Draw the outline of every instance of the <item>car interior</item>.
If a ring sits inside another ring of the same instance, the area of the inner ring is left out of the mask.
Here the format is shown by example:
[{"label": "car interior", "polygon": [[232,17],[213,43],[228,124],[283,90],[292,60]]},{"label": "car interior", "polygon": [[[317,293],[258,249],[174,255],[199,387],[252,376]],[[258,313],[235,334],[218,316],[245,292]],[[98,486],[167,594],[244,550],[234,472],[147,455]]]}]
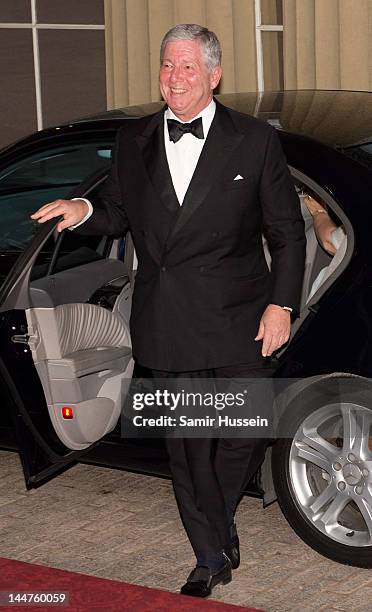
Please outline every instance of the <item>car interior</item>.
[{"label": "car interior", "polygon": [[[301,294],[300,309],[301,316],[308,312],[307,306],[318,300],[314,298],[319,298],[333,281],[340,271],[339,266],[344,260],[346,252],[350,252],[349,246],[351,227],[344,215],[335,202],[333,202],[327,194],[321,194],[321,188],[316,189],[310,180],[305,181],[296,178],[297,172],[294,176],[294,184],[300,200],[301,210],[305,225],[306,247],[305,267]],[[313,225],[313,221],[304,200],[308,192],[327,210],[337,227],[348,227],[347,235],[333,257],[323,249],[316,236]],[[266,261],[270,267],[271,259],[267,242],[263,235],[263,242]],[[318,282],[320,272],[322,275]]]},{"label": "car interior", "polygon": [[[354,238],[351,224],[343,211],[334,199],[318,185],[297,170],[291,169],[296,190],[300,200],[301,210],[305,225],[306,249],[305,267],[302,287],[299,317],[295,320],[292,326],[292,336],[302,324],[309,312],[346,267],[351,257],[354,246]],[[337,227],[342,227],[344,232],[344,238],[333,256],[323,249],[316,236],[313,225],[313,220],[304,201],[306,194],[312,195],[326,210]]]},{"label": "car interior", "polygon": [[[334,256],[325,251],[319,243],[315,232],[311,215],[308,210],[304,200],[308,191],[305,185],[296,185],[301,205],[301,211],[305,223],[306,249],[305,270],[304,274],[301,298],[301,312],[315,293],[332,274],[341,262],[346,252],[347,246],[347,238],[343,241],[341,246],[337,250]],[[316,280],[322,271],[324,271],[320,284],[316,283]],[[338,218],[335,220],[338,227],[342,224]],[[324,206],[324,202],[319,201]]]}]

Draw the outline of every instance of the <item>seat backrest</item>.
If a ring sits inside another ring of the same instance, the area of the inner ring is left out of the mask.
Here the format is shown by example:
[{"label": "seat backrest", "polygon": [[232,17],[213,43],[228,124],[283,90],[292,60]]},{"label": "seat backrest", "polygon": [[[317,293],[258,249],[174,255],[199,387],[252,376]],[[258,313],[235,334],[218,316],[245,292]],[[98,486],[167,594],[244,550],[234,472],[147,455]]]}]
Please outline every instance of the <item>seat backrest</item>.
[{"label": "seat backrest", "polygon": [[311,288],[313,273],[313,267],[319,245],[316,236],[313,226],[313,220],[304,201],[304,195],[299,194],[299,196],[301,207],[301,212],[304,220],[305,226],[306,247],[305,266],[301,294],[300,309],[302,309],[306,303],[307,297]]},{"label": "seat backrest", "polygon": [[313,296],[318,290],[322,286],[338,267],[341,262],[346,254],[347,246],[347,238],[346,233],[338,248],[334,256],[329,264],[320,270],[320,271],[313,283],[306,302],[309,302]]}]

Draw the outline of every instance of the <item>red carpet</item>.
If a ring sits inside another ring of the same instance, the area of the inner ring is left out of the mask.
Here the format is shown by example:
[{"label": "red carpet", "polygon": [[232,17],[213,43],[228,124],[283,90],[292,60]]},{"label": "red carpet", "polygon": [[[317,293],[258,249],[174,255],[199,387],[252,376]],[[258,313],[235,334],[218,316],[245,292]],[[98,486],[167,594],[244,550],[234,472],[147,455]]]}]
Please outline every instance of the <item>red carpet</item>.
[{"label": "red carpet", "polygon": [[201,600],[159,590],[95,577],[7,559],[0,559],[0,591],[50,592],[69,592],[69,605],[61,606],[38,605],[8,606],[0,605],[0,611],[11,610],[16,610],[20,612],[45,612],[49,610],[55,612],[89,612],[93,611],[106,612],[235,612],[243,611],[248,612],[259,612],[255,609],[226,604],[209,600]]}]

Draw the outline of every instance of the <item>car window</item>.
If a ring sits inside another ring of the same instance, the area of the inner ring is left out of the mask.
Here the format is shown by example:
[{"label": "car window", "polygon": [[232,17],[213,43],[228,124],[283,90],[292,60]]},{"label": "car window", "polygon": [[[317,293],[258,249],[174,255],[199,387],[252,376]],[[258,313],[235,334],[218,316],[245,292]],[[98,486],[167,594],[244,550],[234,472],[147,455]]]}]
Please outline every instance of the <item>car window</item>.
[{"label": "car window", "polygon": [[47,275],[56,273],[105,258],[107,240],[105,237],[97,236],[84,236],[77,233],[66,230],[57,244],[52,246],[51,252],[47,255],[44,250],[40,253],[31,271],[31,280],[39,279]]},{"label": "car window", "polygon": [[[52,249],[49,255],[46,256],[45,249],[42,250],[36,260],[31,272],[31,280],[39,279],[47,275],[50,275],[95,261],[105,258],[109,253],[112,239],[105,236],[95,236],[79,234],[77,230],[65,230],[56,236],[55,244],[52,244],[49,239],[47,243],[51,245]],[[100,188],[100,184],[83,194],[88,198],[94,198]]]},{"label": "car window", "polygon": [[56,147],[47,151],[38,152],[18,162],[11,164],[0,172],[0,204],[2,221],[0,227],[0,252],[17,251],[22,251],[33,237],[38,228],[37,224],[30,219],[29,215],[43,204],[59,198],[68,197],[69,193],[90,174],[102,168],[108,167],[110,163],[112,143],[100,144],[89,143]]},{"label": "car window", "polygon": [[346,147],[342,149],[343,153],[350,157],[364,166],[370,170],[372,169],[372,143],[365,143],[356,146]]}]

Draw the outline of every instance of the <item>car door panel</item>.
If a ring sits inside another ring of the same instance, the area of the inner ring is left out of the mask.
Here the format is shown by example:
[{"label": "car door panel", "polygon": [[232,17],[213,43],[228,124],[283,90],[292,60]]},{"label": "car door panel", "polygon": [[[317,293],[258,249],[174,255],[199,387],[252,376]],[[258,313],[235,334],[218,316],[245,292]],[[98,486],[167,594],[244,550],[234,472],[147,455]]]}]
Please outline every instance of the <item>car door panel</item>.
[{"label": "car door panel", "polygon": [[[128,321],[131,299],[131,286],[124,262],[107,258],[108,249],[97,249],[97,259],[86,263],[84,257],[71,262],[61,246],[59,261],[53,255],[45,275],[32,280],[32,270],[45,243],[53,233],[57,220],[45,223],[25,252],[21,255],[0,289],[0,315],[4,322],[8,342],[0,347],[0,354],[6,366],[12,362],[9,374],[14,390],[22,386],[17,403],[11,402],[13,415],[18,424],[19,443],[27,486],[33,486],[76,461],[86,449],[90,448],[115,427],[120,417],[123,400],[128,390],[133,368]],[[101,307],[99,296],[103,289],[113,297],[114,313],[110,307]],[[125,304],[124,308],[115,307],[115,301]],[[84,265],[72,265],[82,260]],[[93,182],[98,185],[102,177]],[[58,262],[63,269],[58,272]],[[77,238],[80,256],[81,246]],[[13,359],[8,356],[13,351]]]},{"label": "car door panel", "polygon": [[124,263],[113,259],[101,259],[81,266],[79,266],[49,275],[33,281],[30,285],[31,302],[35,307],[40,306],[56,306],[63,303],[82,302],[90,300],[96,291],[110,283],[121,280],[123,285],[127,277],[127,271]]},{"label": "car door panel", "polygon": [[[29,343],[33,359],[43,387],[51,420],[61,441],[70,449],[79,450],[88,446],[113,429],[120,416],[123,398],[127,393],[133,367],[129,330],[124,320],[118,315],[96,305],[83,303],[61,304],[54,308],[32,308],[26,310],[30,338]],[[68,408],[68,416],[65,415],[64,409]]]}]

